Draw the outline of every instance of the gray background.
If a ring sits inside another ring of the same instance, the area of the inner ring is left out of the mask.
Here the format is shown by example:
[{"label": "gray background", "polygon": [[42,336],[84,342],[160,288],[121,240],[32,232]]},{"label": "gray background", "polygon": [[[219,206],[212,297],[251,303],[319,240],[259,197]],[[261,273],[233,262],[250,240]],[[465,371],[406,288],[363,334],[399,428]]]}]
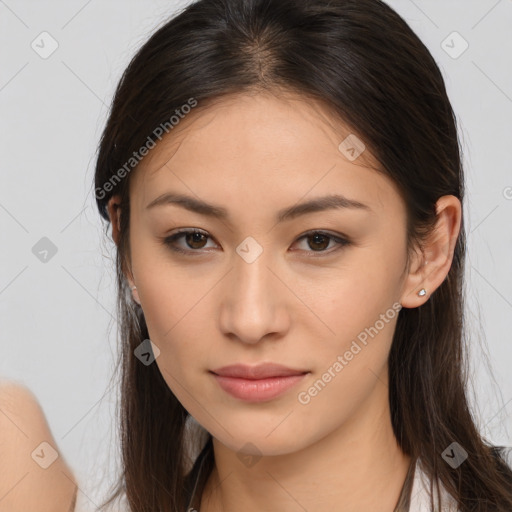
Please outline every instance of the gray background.
[{"label": "gray background", "polygon": [[[92,181],[96,148],[114,89],[131,56],[157,26],[185,2],[159,1],[50,1],[0,0],[0,122],[1,160],[0,217],[1,243],[0,287],[1,341],[0,376],[26,384],[38,397],[60,450],[78,476],[82,499],[92,510],[112,476],[116,457],[114,420],[116,392],[108,391],[116,354],[113,243],[107,239],[95,207]],[[495,443],[512,445],[512,369],[512,270],[512,168],[511,164],[512,106],[512,0],[388,1],[406,20],[429,48],[443,72],[452,104],[458,117],[468,186],[465,208],[469,249],[467,271],[467,318],[472,336],[471,368],[475,375],[474,395],[470,394],[482,433]],[[32,41],[47,52],[51,42],[44,30],[59,44],[55,52],[44,59],[31,47]],[[46,236],[58,250],[54,255],[33,254]],[[490,357],[490,368],[486,367],[485,353]],[[466,40],[469,46],[461,55]]]}]

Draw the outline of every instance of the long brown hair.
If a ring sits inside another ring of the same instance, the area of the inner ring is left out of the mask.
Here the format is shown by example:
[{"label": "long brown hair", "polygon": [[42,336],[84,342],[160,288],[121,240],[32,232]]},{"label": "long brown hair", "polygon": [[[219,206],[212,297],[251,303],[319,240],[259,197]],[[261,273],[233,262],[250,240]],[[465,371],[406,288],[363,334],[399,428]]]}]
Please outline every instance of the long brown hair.
[{"label": "long brown hair", "polygon": [[[136,165],[131,156],[145,145],[159,143],[162,125],[169,132],[172,113],[196,102],[198,110],[230,93],[287,89],[323,101],[334,115],[360,137],[377,159],[386,175],[396,183],[406,204],[408,248],[421,243],[436,223],[436,200],[443,195],[454,195],[463,203],[464,179],[456,122],[440,70],[425,46],[402,18],[381,0],[199,0],[187,6],[160,27],[136,53],[119,82],[99,147],[95,177],[96,199],[101,216],[108,221],[107,201],[115,194],[121,198],[121,216],[117,255],[118,315],[122,348],[121,365],[120,427],[122,474],[105,507],[124,494],[132,512],[181,512],[185,511],[188,467],[185,424],[189,414],[169,389],[156,364],[145,366],[134,356],[134,349],[149,336],[142,310],[132,302],[126,279],[129,257],[129,179]],[[431,497],[439,480],[456,499],[462,511],[512,510],[512,473],[478,431],[471,413],[465,387],[468,379],[463,284],[466,243],[463,216],[448,277],[421,307],[400,310],[389,358],[389,398],[393,429],[402,451],[414,458],[419,457],[431,481]],[[455,470],[443,460],[441,453],[455,440],[468,452],[468,459]],[[207,467],[213,466],[210,451]]]}]

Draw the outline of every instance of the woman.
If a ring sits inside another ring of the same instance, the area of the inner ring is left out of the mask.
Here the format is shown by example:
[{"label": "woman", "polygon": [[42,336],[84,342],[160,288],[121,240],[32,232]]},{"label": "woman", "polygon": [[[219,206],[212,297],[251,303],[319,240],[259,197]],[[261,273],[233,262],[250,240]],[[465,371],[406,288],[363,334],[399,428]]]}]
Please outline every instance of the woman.
[{"label": "woman", "polygon": [[123,352],[121,416],[122,477],[106,506],[125,494],[131,511],[239,510],[252,511],[330,510],[391,512],[411,510],[512,511],[511,451],[494,449],[479,433],[470,412],[465,387],[466,365],[463,286],[465,243],[463,216],[464,178],[454,116],[440,71],[427,49],[399,15],[379,0],[198,0],[162,26],[135,55],[120,81],[100,144],[95,176],[96,198],[101,216],[110,222],[117,249],[118,302]]}]

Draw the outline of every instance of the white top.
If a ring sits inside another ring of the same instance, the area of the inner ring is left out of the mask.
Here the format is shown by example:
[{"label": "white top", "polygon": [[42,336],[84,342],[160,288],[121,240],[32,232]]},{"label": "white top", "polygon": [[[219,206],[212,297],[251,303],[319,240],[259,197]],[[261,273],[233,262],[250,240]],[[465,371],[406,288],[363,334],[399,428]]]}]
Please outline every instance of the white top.
[{"label": "white top", "polygon": [[[416,463],[409,507],[410,512],[431,512],[430,505],[429,489],[430,481],[426,474],[422,469],[420,459]],[[78,493],[75,512],[92,512],[96,510],[92,502],[79,490]],[[441,491],[443,507],[442,512],[459,512],[454,499],[441,484]],[[512,446],[507,446],[503,452],[503,456],[507,464],[512,468]],[[437,496],[434,492],[434,502],[438,507]]]}]

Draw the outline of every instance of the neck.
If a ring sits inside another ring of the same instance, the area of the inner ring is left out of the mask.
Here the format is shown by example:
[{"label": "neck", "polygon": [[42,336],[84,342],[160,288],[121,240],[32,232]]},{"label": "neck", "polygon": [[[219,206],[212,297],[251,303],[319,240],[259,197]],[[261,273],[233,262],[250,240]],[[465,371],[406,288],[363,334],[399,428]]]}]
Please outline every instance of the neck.
[{"label": "neck", "polygon": [[363,510],[378,510],[384,512],[393,512],[397,504],[411,460],[409,456],[403,453],[397,443],[392,429],[386,385],[377,385],[374,391],[352,417],[331,433],[302,449],[282,455],[264,456],[252,467],[244,467],[235,453],[213,437],[215,466],[208,480],[201,499],[200,512],[218,512],[224,510],[243,510],[247,512],[258,512],[262,510],[273,512],[296,512],[301,509],[311,512],[323,512],[327,509],[348,512],[359,512]]}]

